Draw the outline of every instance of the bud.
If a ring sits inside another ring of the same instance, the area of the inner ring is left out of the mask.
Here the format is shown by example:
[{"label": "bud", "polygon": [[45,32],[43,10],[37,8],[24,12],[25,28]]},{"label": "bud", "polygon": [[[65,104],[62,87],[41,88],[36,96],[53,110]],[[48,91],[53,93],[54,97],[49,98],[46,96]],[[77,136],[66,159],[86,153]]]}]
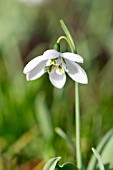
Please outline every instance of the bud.
[{"label": "bud", "polygon": [[56,51],[60,52],[60,44],[59,43],[55,43],[54,48]]}]

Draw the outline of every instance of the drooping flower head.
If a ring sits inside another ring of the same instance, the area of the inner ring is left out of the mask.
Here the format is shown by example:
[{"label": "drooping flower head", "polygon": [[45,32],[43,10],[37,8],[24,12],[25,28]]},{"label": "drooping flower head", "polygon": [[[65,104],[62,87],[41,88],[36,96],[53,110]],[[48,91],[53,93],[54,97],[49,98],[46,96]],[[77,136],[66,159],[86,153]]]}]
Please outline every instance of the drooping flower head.
[{"label": "drooping flower head", "polygon": [[27,75],[26,76],[27,80],[33,80],[37,79],[43,75],[44,73],[48,73],[49,74],[49,78],[52,84],[57,88],[61,89],[64,85],[66,81],[66,73],[75,81],[79,83],[86,84],[88,83],[88,79],[86,74],[84,70],[76,63],[78,62],[83,63],[83,59],[80,55],[68,52],[62,53],[52,49],[45,51],[43,55],[37,57],[32,60],[25,66],[23,73]]}]

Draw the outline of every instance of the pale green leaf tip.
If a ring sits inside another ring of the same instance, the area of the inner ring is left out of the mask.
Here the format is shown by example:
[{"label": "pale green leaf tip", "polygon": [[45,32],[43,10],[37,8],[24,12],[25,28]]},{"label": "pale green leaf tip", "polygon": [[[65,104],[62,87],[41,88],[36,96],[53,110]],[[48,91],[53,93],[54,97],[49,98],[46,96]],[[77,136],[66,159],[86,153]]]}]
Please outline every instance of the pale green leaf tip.
[{"label": "pale green leaf tip", "polygon": [[60,161],[61,157],[59,155],[58,157],[52,158],[49,160],[47,162],[43,168],[43,170],[55,170],[55,168],[58,162]]},{"label": "pale green leaf tip", "polygon": [[60,19],[60,22],[63,22],[63,19]]},{"label": "pale green leaf tip", "polygon": [[57,132],[58,131],[62,129],[58,127],[57,127],[55,127],[55,131]]},{"label": "pale green leaf tip", "polygon": [[94,152],[95,149],[93,147],[90,149]]},{"label": "pale green leaf tip", "polygon": [[59,160],[62,158],[59,156],[57,157],[55,158]]},{"label": "pale green leaf tip", "polygon": [[65,26],[65,24],[62,18],[60,21],[61,26]]},{"label": "pale green leaf tip", "polygon": [[97,159],[99,164],[100,170],[105,170],[102,160],[102,159],[98,152],[92,147],[93,148],[91,148],[94,154]]}]

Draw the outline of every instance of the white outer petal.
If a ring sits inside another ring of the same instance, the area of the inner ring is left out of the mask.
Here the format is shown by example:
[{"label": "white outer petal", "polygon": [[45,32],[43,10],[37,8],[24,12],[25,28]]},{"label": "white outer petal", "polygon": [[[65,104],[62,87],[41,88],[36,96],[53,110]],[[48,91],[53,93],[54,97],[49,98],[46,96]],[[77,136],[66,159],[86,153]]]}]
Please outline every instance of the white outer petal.
[{"label": "white outer petal", "polygon": [[41,55],[42,56],[39,56],[31,60],[25,67],[23,71],[24,74],[26,74],[36,67],[39,63],[45,60],[47,60],[47,58],[46,57]]},{"label": "white outer petal", "polygon": [[45,72],[45,67],[46,61],[42,61],[42,63],[41,61],[39,65],[38,65],[29,72],[27,73],[26,78],[28,80],[34,80],[42,76]]},{"label": "white outer petal", "polygon": [[62,53],[61,56],[66,59],[77,62],[83,63],[83,59],[80,55],[68,52],[64,52],[66,53]]},{"label": "white outer petal", "polygon": [[58,52],[58,51],[51,49],[46,51],[45,51],[43,55],[44,56],[48,59],[54,59],[59,57],[61,53]]},{"label": "white outer petal", "polygon": [[63,75],[60,75],[56,73],[56,69],[55,69],[50,73],[49,74],[49,78],[51,82],[53,85],[54,86],[57,88],[61,89],[65,84],[66,80],[66,74],[64,73],[61,74]]},{"label": "white outer petal", "polygon": [[67,74],[75,81],[79,83],[86,84],[88,83],[88,79],[86,74],[84,70],[76,63],[72,62],[68,60],[66,60],[66,63],[68,71]]},{"label": "white outer petal", "polygon": [[48,50],[44,52],[44,54],[33,59],[26,65],[23,71],[24,74],[26,74],[36,67],[41,61],[53,59],[59,57],[60,53],[55,50]]}]

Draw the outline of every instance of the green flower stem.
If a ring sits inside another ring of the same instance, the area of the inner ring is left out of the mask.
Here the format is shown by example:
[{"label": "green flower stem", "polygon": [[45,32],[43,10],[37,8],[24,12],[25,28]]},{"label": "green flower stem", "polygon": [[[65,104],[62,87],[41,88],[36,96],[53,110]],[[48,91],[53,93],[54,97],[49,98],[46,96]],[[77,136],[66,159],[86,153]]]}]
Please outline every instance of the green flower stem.
[{"label": "green flower stem", "polygon": [[57,41],[57,43],[61,43],[59,42],[63,39],[66,40],[66,41],[68,44],[72,52],[73,52],[73,49],[70,42],[67,38],[66,36],[60,36]]},{"label": "green flower stem", "polygon": [[82,161],[81,152],[81,148],[80,133],[80,113],[79,98],[79,84],[77,83],[75,83],[75,119],[76,125],[75,123],[76,138],[76,154],[77,164],[77,168],[81,170],[82,168]]},{"label": "green flower stem", "polygon": [[[76,154],[77,164],[77,168],[80,170],[82,169],[82,163],[81,148],[80,133],[80,108],[79,103],[80,105],[79,100],[79,84],[77,83],[75,83],[75,124],[76,140]],[[65,36],[61,36],[58,40],[57,42],[59,43],[61,39],[65,39],[67,42],[70,48],[72,53],[77,53],[77,50],[75,44],[71,35],[63,20],[60,20],[61,26],[63,30],[66,35],[66,38]]]}]

